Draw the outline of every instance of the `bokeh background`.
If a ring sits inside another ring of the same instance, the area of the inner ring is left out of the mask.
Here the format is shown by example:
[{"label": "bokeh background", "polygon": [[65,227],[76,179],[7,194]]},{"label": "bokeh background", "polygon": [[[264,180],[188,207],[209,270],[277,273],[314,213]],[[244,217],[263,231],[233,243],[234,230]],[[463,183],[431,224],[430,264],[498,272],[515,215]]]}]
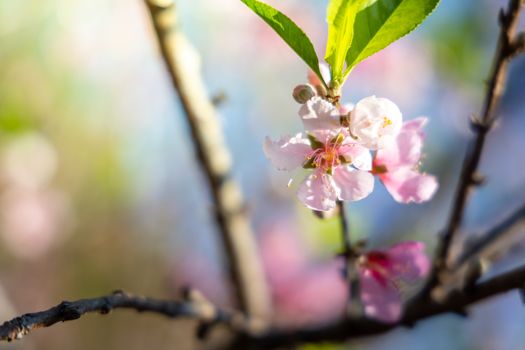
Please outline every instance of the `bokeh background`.
[{"label": "bokeh background", "polygon": [[[221,245],[212,221],[210,199],[191,147],[187,125],[157,50],[146,7],[140,0],[0,0],[0,316],[3,321],[21,313],[44,309],[62,300],[102,295],[117,289],[158,297],[177,297],[179,286],[191,284],[223,307],[231,304]],[[295,200],[294,187],[286,188],[290,175],[299,181],[302,172],[291,174],[275,171],[264,157],[261,145],[266,134],[274,137],[299,131],[298,106],[291,98],[291,89],[306,80],[306,67],[262,21],[237,0],[213,1],[177,1],[182,28],[201,54],[204,76],[211,96],[225,96],[219,108],[226,139],[235,159],[234,174],[243,188],[265,266],[279,323],[286,326],[325,322],[339,317],[345,294],[332,258],[340,246],[337,220],[319,220]],[[469,136],[468,116],[479,112],[497,35],[497,10],[506,0],[444,1],[421,28],[360,65],[351,75],[342,96],[350,102],[373,94],[391,99],[399,105],[407,120],[425,114],[429,119],[423,169],[438,176],[441,187],[433,201],[422,205],[402,205],[393,201],[379,182],[370,197],[349,206],[353,239],[367,239],[370,247],[381,247],[403,239],[417,239],[426,242],[430,253],[446,218]],[[501,121],[489,137],[481,168],[489,181],[469,201],[464,232],[478,234],[521,204],[525,196],[525,57],[512,63],[507,92],[502,102]],[[400,329],[381,337],[341,345],[303,346],[307,349],[525,349],[525,313],[516,291],[476,306],[468,320],[446,315],[422,323],[412,330]],[[203,346],[192,338],[193,323],[118,311],[109,316],[94,315],[39,331],[18,342],[0,347],[8,349],[188,349]],[[322,56],[326,31],[324,11],[327,1],[315,0],[270,1],[306,30]],[[500,271],[520,262],[520,250],[494,267]]]}]

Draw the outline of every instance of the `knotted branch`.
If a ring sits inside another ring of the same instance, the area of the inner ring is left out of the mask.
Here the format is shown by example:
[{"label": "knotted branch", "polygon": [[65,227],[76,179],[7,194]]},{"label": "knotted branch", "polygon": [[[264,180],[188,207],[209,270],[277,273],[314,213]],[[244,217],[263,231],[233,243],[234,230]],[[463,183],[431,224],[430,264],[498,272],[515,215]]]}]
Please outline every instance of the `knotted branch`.
[{"label": "knotted branch", "polygon": [[107,314],[111,311],[117,309],[131,309],[140,312],[148,312],[160,314],[170,318],[190,318],[198,320],[204,323],[222,323],[236,329],[240,327],[251,327],[255,324],[239,314],[222,310],[217,308],[196,291],[189,291],[184,301],[175,301],[163,300],[132,295],[118,290],[112,294],[96,298],[84,299],[73,301],[64,301],[56,306],[44,311],[25,314],[6,322],[0,326],[0,340],[9,341],[21,338],[33,330],[39,328],[48,327],[60,322],[75,320],[89,313]]}]

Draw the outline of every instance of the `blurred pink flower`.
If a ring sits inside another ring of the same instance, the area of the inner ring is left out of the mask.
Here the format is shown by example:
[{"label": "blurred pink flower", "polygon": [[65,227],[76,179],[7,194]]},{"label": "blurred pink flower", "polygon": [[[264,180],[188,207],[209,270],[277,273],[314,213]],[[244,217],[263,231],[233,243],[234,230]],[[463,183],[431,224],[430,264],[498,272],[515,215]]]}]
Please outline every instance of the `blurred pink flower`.
[{"label": "blurred pink flower", "polygon": [[348,299],[348,294],[344,279],[341,274],[341,260],[319,263],[313,262],[309,256],[308,251],[292,226],[285,223],[279,222],[266,229],[262,232],[260,244],[262,258],[273,299],[276,323],[281,326],[300,326],[327,322],[342,316],[345,309],[345,304]]},{"label": "blurred pink flower", "polygon": [[3,240],[10,252],[17,257],[27,259],[38,258],[46,253],[61,241],[69,230],[72,223],[72,211],[67,198],[63,193],[49,190],[36,191],[12,189],[4,193],[0,199],[0,226]]},{"label": "blurred pink flower", "polygon": [[418,279],[426,277],[430,268],[430,261],[424,252],[425,247],[422,242],[410,241],[405,241],[397,244],[385,250],[372,251],[360,257],[358,261],[358,265],[361,295],[361,300],[364,306],[365,314],[369,317],[385,322],[391,323],[400,320],[402,310],[401,303],[401,295],[398,282],[414,282]]},{"label": "blurred pink flower", "polygon": [[420,173],[417,169],[421,158],[424,138],[423,127],[427,123],[427,118],[420,117],[404,123],[400,132],[395,139],[387,140],[385,143],[384,148],[377,151],[373,164],[373,173],[377,175],[383,183],[388,191],[396,201],[403,203],[415,202],[420,203],[429,200],[434,194],[438,188],[438,184],[437,180],[434,176]]}]

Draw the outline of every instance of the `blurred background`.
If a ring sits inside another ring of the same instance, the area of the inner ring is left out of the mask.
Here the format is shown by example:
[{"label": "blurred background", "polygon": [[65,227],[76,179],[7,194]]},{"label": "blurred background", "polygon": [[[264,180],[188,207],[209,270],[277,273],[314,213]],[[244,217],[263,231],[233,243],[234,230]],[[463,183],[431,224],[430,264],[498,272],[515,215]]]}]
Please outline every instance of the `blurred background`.
[{"label": "blurred background", "polygon": [[[212,221],[208,191],[196,163],[184,117],[157,50],[146,6],[139,0],[0,0],[0,319],[5,320],[22,313],[44,309],[61,301],[106,294],[116,289],[165,298],[177,297],[180,286],[192,285],[221,306],[231,305],[222,248]],[[337,219],[320,221],[296,201],[294,186],[286,188],[290,175],[298,181],[302,175],[275,171],[264,157],[261,146],[265,135],[275,137],[300,131],[297,105],[290,96],[294,86],[306,81],[306,67],[265,24],[238,0],[212,1],[177,1],[182,28],[201,54],[204,76],[211,96],[225,96],[219,108],[226,139],[235,159],[234,174],[243,188],[264,261],[279,325],[294,326],[330,321],[340,317],[345,295],[333,257],[340,247]],[[468,116],[479,112],[497,35],[497,10],[506,0],[444,1],[421,28],[359,65],[351,75],[342,96],[349,102],[374,94],[397,102],[407,120],[422,115],[429,116],[423,170],[439,176],[440,190],[431,202],[421,205],[402,205],[394,202],[379,182],[369,198],[348,206],[353,239],[367,239],[371,248],[379,248],[406,238],[425,241],[431,253],[448,214],[452,196],[469,137]],[[488,181],[469,201],[464,232],[478,234],[523,203],[525,192],[525,61],[524,57],[514,60],[501,110],[501,121],[489,136],[481,167]],[[468,320],[446,315],[423,322],[412,330],[399,329],[382,337],[345,344],[302,347],[314,349],[525,349],[525,314],[516,291],[476,306]],[[94,315],[34,332],[21,341],[0,346],[7,349],[191,349],[202,345],[192,338],[193,322],[166,320],[158,316],[119,311],[109,316]],[[316,0],[270,1],[297,22],[309,34],[322,57],[326,32],[324,17],[326,1]],[[499,271],[524,261],[518,251],[494,266]]]}]

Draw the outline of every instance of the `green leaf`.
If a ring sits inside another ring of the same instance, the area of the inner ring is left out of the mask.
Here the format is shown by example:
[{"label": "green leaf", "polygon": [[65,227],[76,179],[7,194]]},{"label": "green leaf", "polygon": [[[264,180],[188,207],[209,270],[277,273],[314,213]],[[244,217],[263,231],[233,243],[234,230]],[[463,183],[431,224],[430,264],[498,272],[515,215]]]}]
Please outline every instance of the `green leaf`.
[{"label": "green leaf", "polygon": [[328,36],[325,56],[325,60],[330,66],[332,78],[335,84],[338,84],[343,75],[345,58],[351,45],[354,34],[354,23],[357,14],[364,0],[330,0],[327,10]]},{"label": "green leaf", "polygon": [[354,66],[366,58],[381,50],[400,38],[408,34],[421,24],[428,15],[435,9],[440,0],[368,0],[364,7],[360,10],[356,16],[354,26],[354,34],[352,44],[346,55],[346,61],[347,67],[345,77]]},{"label": "green leaf", "polygon": [[269,26],[273,28],[278,35],[286,42],[317,75],[326,87],[326,85],[320,72],[318,58],[312,43],[308,37],[301,28],[298,27],[291,19],[276,9],[264,3],[254,0],[240,0],[245,4],[266,22]]}]

